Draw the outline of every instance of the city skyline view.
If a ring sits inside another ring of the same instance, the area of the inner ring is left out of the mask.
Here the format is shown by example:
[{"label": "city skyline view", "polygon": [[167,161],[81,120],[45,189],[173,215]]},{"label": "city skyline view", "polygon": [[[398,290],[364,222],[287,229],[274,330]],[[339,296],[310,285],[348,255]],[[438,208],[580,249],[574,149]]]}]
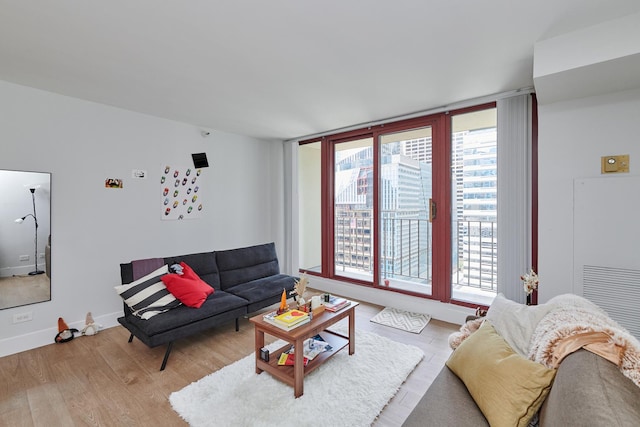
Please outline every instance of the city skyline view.
[{"label": "city skyline view", "polygon": [[[381,279],[390,286],[407,287],[414,291],[430,294],[432,266],[431,243],[432,228],[429,220],[429,200],[432,195],[432,157],[431,136],[383,143],[380,149],[380,264]],[[495,127],[457,132],[452,135],[452,285],[495,292],[497,267],[497,173],[496,164],[497,132]],[[366,146],[336,151],[335,187],[335,267],[337,272],[355,278],[372,274],[373,268],[372,240],[375,230],[372,226],[373,146]]]}]

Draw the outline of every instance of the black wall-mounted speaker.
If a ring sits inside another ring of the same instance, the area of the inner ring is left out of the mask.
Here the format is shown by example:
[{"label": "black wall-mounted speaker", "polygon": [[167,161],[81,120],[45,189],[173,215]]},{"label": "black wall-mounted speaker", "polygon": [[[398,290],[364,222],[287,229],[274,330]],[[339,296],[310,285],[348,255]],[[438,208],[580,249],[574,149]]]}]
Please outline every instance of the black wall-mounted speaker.
[{"label": "black wall-mounted speaker", "polygon": [[195,153],[191,155],[194,163],[194,167],[197,168],[202,168],[209,167],[208,161],[207,158],[206,153]]}]

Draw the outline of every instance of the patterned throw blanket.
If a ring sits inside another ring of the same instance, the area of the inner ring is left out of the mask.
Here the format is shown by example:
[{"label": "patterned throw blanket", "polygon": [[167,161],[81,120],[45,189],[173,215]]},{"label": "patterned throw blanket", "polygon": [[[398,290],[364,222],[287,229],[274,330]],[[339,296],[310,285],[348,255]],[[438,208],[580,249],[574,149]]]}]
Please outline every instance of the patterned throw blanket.
[{"label": "patterned throw blanket", "polygon": [[529,358],[551,368],[556,368],[566,356],[580,348],[584,348],[607,359],[618,366],[622,373],[640,387],[640,342],[627,331],[613,320],[600,308],[584,298],[570,294],[566,294],[554,298],[547,303],[555,306],[542,319],[538,324],[530,341]]}]

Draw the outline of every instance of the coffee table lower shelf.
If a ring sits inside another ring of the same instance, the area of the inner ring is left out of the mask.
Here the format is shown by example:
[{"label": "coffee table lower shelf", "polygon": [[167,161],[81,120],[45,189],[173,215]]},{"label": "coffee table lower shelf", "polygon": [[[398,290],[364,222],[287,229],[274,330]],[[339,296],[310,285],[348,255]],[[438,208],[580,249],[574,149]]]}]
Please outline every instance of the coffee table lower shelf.
[{"label": "coffee table lower shelf", "polygon": [[[284,366],[278,365],[278,360],[281,354],[292,347],[292,344],[289,343],[270,353],[270,361],[266,362],[260,359],[256,360],[256,368],[268,372],[273,376],[287,384],[293,387],[295,385],[294,366]],[[348,346],[349,342],[348,337],[341,335],[329,330],[325,330],[318,334],[332,347],[332,350],[321,353],[308,363],[304,368],[304,374],[305,376],[312,372],[342,349]]]}]

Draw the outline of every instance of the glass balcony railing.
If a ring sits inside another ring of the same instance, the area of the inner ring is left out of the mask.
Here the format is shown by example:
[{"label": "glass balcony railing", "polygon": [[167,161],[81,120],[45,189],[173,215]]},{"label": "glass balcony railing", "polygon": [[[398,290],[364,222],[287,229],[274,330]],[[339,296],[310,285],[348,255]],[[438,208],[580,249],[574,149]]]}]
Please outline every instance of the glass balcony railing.
[{"label": "glass balcony railing", "polygon": [[[389,280],[396,287],[420,293],[430,294],[432,278],[432,226],[426,219],[408,218],[383,218],[381,222],[380,255],[380,273],[382,280]],[[458,299],[469,300],[464,294],[478,294],[488,298],[494,296],[497,288],[497,223],[493,221],[461,221],[453,222],[452,257],[452,287],[454,296]],[[373,237],[369,211],[347,211],[335,221],[335,270],[338,275],[371,281],[373,276]]]},{"label": "glass balcony railing", "polygon": [[495,293],[497,288],[497,223],[493,221],[455,221],[452,225],[455,233],[452,244],[452,286],[465,286]]}]

